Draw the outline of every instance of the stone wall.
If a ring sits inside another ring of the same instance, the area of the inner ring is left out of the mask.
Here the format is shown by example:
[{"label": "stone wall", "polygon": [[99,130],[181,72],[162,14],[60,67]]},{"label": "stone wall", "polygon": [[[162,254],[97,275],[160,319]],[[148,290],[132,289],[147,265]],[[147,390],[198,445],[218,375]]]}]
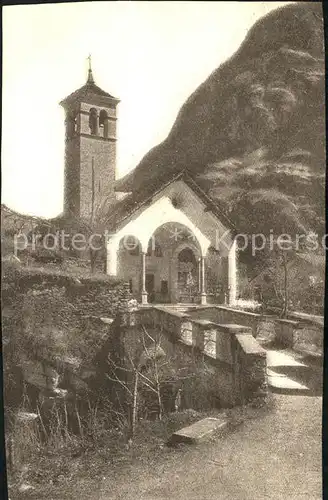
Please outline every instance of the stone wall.
[{"label": "stone wall", "polygon": [[261,337],[264,329],[264,325],[272,330],[274,339],[279,344],[288,347],[292,347],[294,343],[294,334],[298,325],[298,321],[293,321],[289,319],[283,319],[273,316],[254,313],[246,311],[243,311],[224,306],[217,305],[215,306],[207,306],[190,311],[190,316],[195,319],[203,319],[215,322],[221,324],[228,324],[232,323],[246,326],[251,329],[252,334],[254,338]]},{"label": "stone wall", "polygon": [[80,216],[90,218],[92,211],[92,158],[94,158],[94,177],[95,209],[99,211],[104,203],[113,203],[115,199],[114,187],[115,179],[116,151],[116,139],[110,140],[88,135],[84,137],[80,137],[80,169],[79,173],[80,193]]},{"label": "stone wall", "polygon": [[239,385],[237,392],[237,403],[242,404],[256,398],[263,398],[267,393],[266,357],[266,353],[258,344],[251,334],[236,334],[236,361],[235,365],[236,369],[236,381],[235,383]]},{"label": "stone wall", "polygon": [[258,325],[262,319],[261,315],[254,313],[242,311],[223,306],[208,306],[210,307],[199,308],[194,310],[190,312],[191,317],[199,319],[205,319],[216,322],[221,324],[230,323],[239,324],[244,325],[251,328],[253,336],[256,337],[258,333]]},{"label": "stone wall", "polygon": [[124,322],[130,346],[138,335],[138,327],[144,327],[153,332],[159,331],[163,332],[165,340],[164,349],[168,354],[169,359],[175,358],[175,363],[179,364],[186,358],[197,363],[201,359],[211,381],[210,386],[214,388],[222,406],[230,406],[259,397],[264,397],[267,391],[266,382],[266,353],[253,337],[251,328],[236,324],[219,324],[209,320],[199,319],[194,319],[187,314],[168,310],[163,307],[154,307],[140,308],[136,313],[125,315]]},{"label": "stone wall", "polygon": [[[22,378],[38,391],[65,388],[74,393],[83,389],[88,389],[89,381],[94,380],[99,367],[94,361],[111,334],[111,326],[115,318],[127,309],[131,297],[127,284],[107,277],[103,279],[92,276],[76,278],[66,273],[54,272],[50,273],[32,268],[17,268],[4,275],[4,287],[5,319],[3,329],[4,355],[6,373],[13,374],[11,379],[9,375],[6,380],[6,399],[9,404],[19,405],[23,387],[18,377]],[[13,388],[10,382],[12,378],[19,390],[16,396],[10,397]],[[56,381],[54,385],[50,383],[52,378]],[[91,386],[97,391],[99,385]]]}]

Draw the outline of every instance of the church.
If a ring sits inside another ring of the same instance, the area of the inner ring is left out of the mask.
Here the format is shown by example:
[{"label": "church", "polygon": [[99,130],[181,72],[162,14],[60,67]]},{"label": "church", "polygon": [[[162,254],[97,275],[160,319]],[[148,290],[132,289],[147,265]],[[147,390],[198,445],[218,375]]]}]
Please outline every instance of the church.
[{"label": "church", "polygon": [[129,284],[131,293],[141,304],[156,303],[191,303],[196,304],[223,303],[234,304],[237,296],[237,258],[236,229],[219,207],[200,187],[188,171],[188,165],[172,177],[163,177],[157,182],[148,183],[146,176],[140,186],[133,184],[133,171],[121,179],[116,180],[117,108],[119,100],[96,85],[90,64],[86,84],[61,101],[65,114],[65,164],[64,213],[86,218],[95,217],[95,207],[108,206],[108,216],[106,223],[106,274],[125,280]]}]

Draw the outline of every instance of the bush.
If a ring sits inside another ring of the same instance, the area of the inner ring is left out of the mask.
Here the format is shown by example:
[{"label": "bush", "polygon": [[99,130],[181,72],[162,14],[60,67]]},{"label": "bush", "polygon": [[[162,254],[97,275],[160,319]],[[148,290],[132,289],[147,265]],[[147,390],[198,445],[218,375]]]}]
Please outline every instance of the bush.
[{"label": "bush", "polygon": [[59,264],[63,262],[64,258],[63,254],[58,251],[50,250],[48,250],[43,248],[31,252],[30,255],[36,262],[47,263],[54,263]]}]

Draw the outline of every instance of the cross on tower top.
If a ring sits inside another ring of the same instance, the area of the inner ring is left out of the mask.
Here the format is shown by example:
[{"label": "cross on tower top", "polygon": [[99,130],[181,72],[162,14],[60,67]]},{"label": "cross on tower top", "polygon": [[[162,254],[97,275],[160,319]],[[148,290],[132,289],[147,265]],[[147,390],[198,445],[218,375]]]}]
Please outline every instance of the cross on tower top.
[{"label": "cross on tower top", "polygon": [[87,83],[95,83],[94,80],[92,71],[91,62],[91,54],[89,54],[88,58],[87,56],[89,68],[88,69],[88,76]]}]

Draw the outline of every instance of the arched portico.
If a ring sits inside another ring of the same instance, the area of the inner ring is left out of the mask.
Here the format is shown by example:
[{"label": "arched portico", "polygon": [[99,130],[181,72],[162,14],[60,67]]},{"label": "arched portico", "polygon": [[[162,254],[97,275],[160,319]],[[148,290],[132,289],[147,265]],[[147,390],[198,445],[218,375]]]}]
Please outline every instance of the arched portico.
[{"label": "arched portico", "polygon": [[[218,240],[216,230],[218,226],[213,225],[213,217],[209,215],[197,225],[181,210],[174,208],[168,197],[163,197],[140,213],[135,218],[131,218],[124,225],[108,238],[107,249],[107,274],[121,277],[130,283],[133,294],[144,304],[151,302],[161,303],[170,302],[179,302],[184,294],[182,292],[183,283],[186,283],[186,274],[180,274],[181,282],[179,286],[179,272],[184,273],[178,267],[189,267],[179,263],[179,254],[185,249],[189,248],[195,258],[191,267],[194,274],[193,278],[197,285],[197,293],[193,294],[192,301],[207,304],[207,291],[213,301],[212,283],[207,290],[208,268],[212,269],[211,283],[216,280],[222,285],[231,302],[235,300],[236,290],[235,244],[229,251],[227,246],[220,243],[220,247],[215,246]],[[138,242],[138,250],[127,253],[122,242],[128,242],[132,239]],[[209,247],[218,247],[217,253],[223,263],[219,265],[208,253]],[[208,219],[213,226],[205,226]],[[201,210],[198,217],[203,217]],[[198,268],[195,276],[195,267]],[[207,264],[205,273],[205,260]]]},{"label": "arched portico", "polygon": [[[174,303],[180,302],[184,298],[188,296],[192,297],[192,302],[201,302],[200,294],[202,289],[200,272],[202,259],[206,251],[207,241],[200,241],[190,228],[178,222],[169,222],[162,224],[156,228],[149,241],[153,247],[159,245],[163,252],[163,256],[154,262],[149,255],[146,259],[146,272],[154,271],[154,264],[157,265],[157,279],[155,278],[159,290],[159,282],[161,285],[161,289],[164,284],[168,292],[166,297],[159,293],[157,295],[157,302],[164,302],[168,301]],[[191,252],[189,262],[181,262],[181,255]],[[192,280],[195,286],[190,285]],[[203,289],[204,294],[205,296],[205,289]],[[189,265],[189,273],[187,269]],[[202,302],[205,303],[203,297]]]}]

